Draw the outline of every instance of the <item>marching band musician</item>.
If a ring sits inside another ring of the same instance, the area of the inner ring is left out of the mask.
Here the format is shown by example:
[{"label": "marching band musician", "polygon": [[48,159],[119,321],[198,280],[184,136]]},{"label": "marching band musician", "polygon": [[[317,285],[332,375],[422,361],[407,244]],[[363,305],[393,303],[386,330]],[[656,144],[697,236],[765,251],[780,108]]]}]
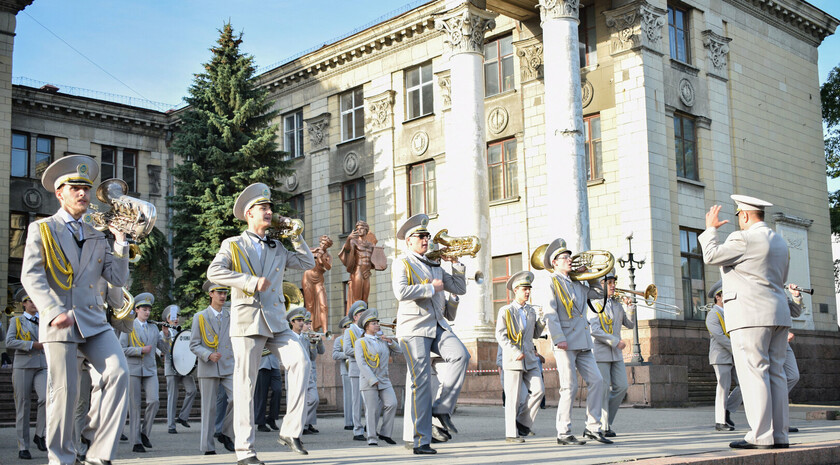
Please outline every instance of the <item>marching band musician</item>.
[{"label": "marching band musician", "polygon": [[[378,438],[392,445],[397,443],[391,438],[393,432],[394,420],[396,415],[397,399],[390,380],[388,368],[389,358],[392,354],[402,353],[398,341],[384,336],[378,336],[380,329],[377,309],[372,308],[364,311],[354,324],[364,331],[364,336],[357,341],[354,354],[360,373],[360,388],[365,403],[367,441],[369,446],[378,446]],[[381,425],[379,420],[381,415]]]},{"label": "marching band musician", "polygon": [[248,229],[240,235],[226,239],[207,271],[207,278],[212,281],[232,288],[231,337],[235,357],[234,396],[234,426],[238,465],[263,464],[256,456],[254,411],[251,405],[261,354],[265,346],[276,355],[286,370],[287,412],[283,420],[278,441],[299,454],[307,454],[299,439],[303,429],[306,382],[309,376],[309,360],[286,321],[283,279],[285,268],[308,270],[315,265],[312,253],[300,234],[291,241],[295,251],[288,251],[278,241],[265,237],[272,220],[271,191],[266,184],[256,183],[245,188],[235,201],[233,210],[235,218],[248,223]]},{"label": "marching band musician", "polygon": [[45,413],[47,374],[47,366],[43,346],[39,341],[39,320],[38,309],[29,297],[25,289],[21,288],[15,293],[15,300],[21,302],[24,312],[10,321],[5,340],[7,348],[14,351],[12,378],[16,416],[16,434],[20,459],[33,459],[29,450],[29,438],[31,407],[31,393],[34,387],[38,399],[36,404],[37,418],[33,441],[40,451],[46,451],[45,432]]},{"label": "marching band musician", "polygon": [[[541,401],[545,394],[545,390],[542,379],[539,360],[535,351],[533,339],[538,338],[544,330],[543,323],[539,321],[534,310],[528,303],[534,278],[534,274],[529,271],[519,271],[509,278],[506,284],[507,290],[514,292],[514,301],[499,310],[496,322],[496,338],[502,351],[503,383],[505,395],[505,429],[506,443],[522,443],[532,427],[540,406]],[[525,403],[521,407],[519,401],[522,389],[527,390],[529,394]]]},{"label": "marching band musician", "polygon": [[[194,378],[192,374],[185,376],[181,375],[174,369],[171,356],[164,355],[164,371],[167,388],[167,416],[168,434],[177,434],[176,423],[180,424],[186,428],[190,428],[188,421],[197,392]],[[179,306],[174,304],[166,307],[163,312],[163,316],[166,323],[176,327],[178,323]],[[169,329],[165,327],[161,331],[161,335],[171,347],[173,335]],[[180,411],[177,410],[177,402],[179,395],[179,385],[183,385],[185,392],[184,400]]]},{"label": "marching band musician", "polygon": [[[459,296],[466,292],[465,266],[458,262],[457,257],[449,259],[452,263],[452,273],[445,271],[440,263],[432,262],[425,257],[431,236],[427,228],[429,220],[426,214],[418,214],[411,217],[398,229],[397,238],[406,242],[407,250],[392,268],[392,287],[399,304],[398,308],[396,334],[399,339],[407,361],[410,382],[406,390],[406,407],[411,415],[413,434],[412,446],[414,454],[435,454],[437,450],[431,449],[432,425],[432,416],[436,417],[449,432],[457,433],[457,429],[450,418],[463,385],[470,356],[465,347],[453,332],[445,319],[446,299],[443,290]],[[435,400],[431,388],[431,352],[438,353],[446,364],[437,371],[441,387]]]},{"label": "marching band musician", "polygon": [[[320,400],[317,388],[317,372],[316,359],[318,355],[326,353],[323,340],[320,336],[309,337],[309,343],[307,349],[309,353],[310,363],[310,376],[306,394],[306,399],[307,409],[303,434],[316,434],[320,432],[314,427],[317,423],[317,407]],[[310,334],[312,330],[312,313],[306,310],[305,315],[303,331]]]},{"label": "marching band musician", "polygon": [[112,252],[105,235],[81,221],[90,201],[90,190],[100,168],[94,159],[81,155],[69,155],[56,160],[42,174],[42,184],[46,190],[54,192],[62,208],[52,217],[34,222],[29,226],[21,275],[23,286],[41,313],[39,336],[44,346],[48,370],[46,437],[50,464],[71,465],[77,460],[72,437],[73,413],[78,392],[78,375],[77,352],[81,352],[101,375],[103,392],[101,409],[102,421],[89,446],[86,460],[89,465],[109,464],[118,446],[120,431],[125,421],[128,384],[128,366],[119,343],[103,315],[103,302],[96,286],[101,276],[115,286],[123,286],[128,278],[128,245],[123,232],[110,227],[115,239]]},{"label": "marching band musician", "polygon": [[341,335],[335,338],[332,354],[332,358],[339,363],[342,383],[344,423],[345,423],[344,430],[353,430],[352,398],[351,396],[352,390],[348,373],[348,367],[349,363],[348,358],[343,349],[344,334],[346,333],[347,329],[352,322],[350,318],[345,316],[340,319],[339,325]]},{"label": "marching band musician", "polygon": [[706,326],[710,334],[709,362],[714,370],[717,379],[715,403],[715,430],[720,431],[733,431],[735,426],[730,413],[736,411],[742,400],[741,391],[738,387],[729,392],[734,374],[733,370],[734,366],[730,336],[726,329],[724,314],[722,281],[718,280],[711,288],[708,293],[708,297],[714,299],[714,304],[706,317]]},{"label": "marching band musician", "polygon": [[604,383],[592,351],[593,345],[587,318],[587,299],[603,299],[603,290],[596,285],[589,286],[584,283],[572,280],[569,276],[572,261],[571,252],[561,237],[549,244],[542,259],[546,270],[554,269],[551,277],[546,308],[551,309],[545,312],[545,323],[549,330],[554,347],[554,353],[559,377],[560,393],[556,425],[558,434],[557,443],[561,445],[585,445],[585,440],[578,440],[571,432],[571,417],[573,400],[577,391],[577,374],[580,373],[588,388],[586,403],[587,418],[583,436],[605,444],[613,443],[602,434],[600,420],[602,409]]},{"label": "marching band musician", "polygon": [[[604,393],[602,404],[601,427],[605,437],[616,437],[615,433],[611,428],[614,423],[615,417],[628,389],[627,375],[622,350],[626,347],[626,343],[621,339],[621,326],[631,329],[635,326],[633,321],[625,311],[623,305],[615,297],[615,291],[617,279],[613,269],[601,279],[608,298],[605,305],[600,302],[594,302],[596,309],[600,310],[595,317],[590,318],[591,335],[593,342],[593,352],[604,383]],[[628,306],[630,314],[636,310],[629,297],[623,296],[624,305]]]},{"label": "marching band musician", "polygon": [[365,440],[364,431],[364,426],[361,419],[362,406],[363,402],[360,389],[360,374],[359,367],[355,358],[355,345],[357,340],[363,336],[363,331],[355,324],[360,316],[367,308],[367,303],[363,301],[357,301],[353,303],[348,311],[348,317],[352,319],[352,323],[345,332],[343,338],[343,349],[349,363],[348,370],[348,375],[351,387],[353,434],[353,439],[362,441]]},{"label": "marching band musician", "polygon": [[[156,326],[148,322],[155,296],[149,293],[142,293],[135,297],[135,308],[136,316],[133,329],[130,333],[123,333],[120,337],[120,342],[127,360],[130,372],[129,395],[129,438],[133,446],[133,452],[141,453],[146,452],[146,448],[153,448],[149,437],[159,406],[159,383],[154,349],[158,348],[164,356],[168,355],[170,346],[161,336]],[[145,393],[146,407],[141,425],[141,388]],[[164,327],[164,332],[169,330]]]},{"label": "marching band musician", "polygon": [[[209,307],[194,315],[189,348],[197,357],[197,374],[201,396],[201,429],[199,450],[206,455],[215,455],[214,426],[218,407],[217,402],[219,386],[227,393],[227,399],[232,400],[234,360],[230,331],[231,316],[228,310],[224,308],[229,288],[206,280],[202,288],[210,297]],[[228,451],[236,451],[231,436],[233,432],[233,405],[229,400],[225,406],[224,418],[218,439]]]}]

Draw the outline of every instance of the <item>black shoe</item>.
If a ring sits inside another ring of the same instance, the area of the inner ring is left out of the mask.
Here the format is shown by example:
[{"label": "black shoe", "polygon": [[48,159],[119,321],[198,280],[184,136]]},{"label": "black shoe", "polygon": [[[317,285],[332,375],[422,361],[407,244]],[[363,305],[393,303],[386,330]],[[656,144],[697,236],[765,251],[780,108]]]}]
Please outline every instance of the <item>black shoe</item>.
[{"label": "black shoe", "polygon": [[[91,443],[91,441],[90,440],[83,436],[81,436],[81,441],[86,447],[90,447]],[[41,438],[43,442],[44,439],[45,438]],[[45,448],[44,450],[46,450]],[[45,446],[46,448],[46,445]],[[83,460],[84,462],[84,459]]]},{"label": "black shoe", "polygon": [[32,459],[31,453],[27,450],[20,450],[18,455],[19,457],[19,459],[30,460]]},{"label": "black shoe", "polygon": [[147,448],[151,448],[153,447],[148,437],[143,433],[140,434],[141,438],[141,441],[143,446]]},{"label": "black shoe", "polygon": [[262,425],[262,424],[257,426],[257,430],[261,432],[271,432],[272,430],[268,427],[266,425]]},{"label": "black shoe", "polygon": [[217,438],[222,434],[218,432],[214,433],[213,436],[215,438]]},{"label": "black shoe", "polygon": [[562,445],[583,445],[587,442],[579,440],[572,435],[568,435],[561,437],[557,438],[557,444]]},{"label": "black shoe", "polygon": [[244,459],[242,459],[237,461],[237,465],[265,465],[264,463],[255,456],[251,456]]},{"label": "black shoe", "polygon": [[[788,430],[789,433],[798,433],[799,431],[800,430],[796,427],[789,427]],[[41,450],[45,450],[47,449],[40,449],[40,447],[39,445],[39,449]]]},{"label": "black shoe", "polygon": [[145,447],[141,444],[135,444],[133,447],[132,451],[138,453],[145,453],[146,451]]},{"label": "black shoe", "polygon": [[216,440],[220,443],[223,444],[228,440],[230,440],[231,439],[224,434],[220,433],[216,434],[218,435],[215,435]]},{"label": "black shoe", "polygon": [[515,422],[516,427],[518,435],[518,436],[522,437],[526,437],[531,433],[530,429],[519,422]]},{"label": "black shoe", "polygon": [[716,423],[715,426],[715,430],[718,431],[732,431],[736,428],[727,424]]},{"label": "black shoe", "polygon": [[230,437],[224,436],[224,439],[223,444],[226,450],[230,452],[235,452],[235,446],[234,442]]},{"label": "black shoe", "polygon": [[363,441],[367,439],[366,438],[364,435],[354,435],[353,438],[353,440],[359,441]]},{"label": "black shoe", "polygon": [[128,441],[128,437],[124,434],[121,434],[120,439],[120,441]]},{"label": "black shoe", "polygon": [[726,410],[725,413],[725,424],[730,426],[734,428],[735,426],[734,422],[731,419],[731,412],[728,410]]},{"label": "black shoe", "polygon": [[447,430],[452,433],[458,433],[458,431],[451,419],[450,414],[438,414],[433,416],[438,419],[443,427]]},{"label": "black shoe", "polygon": [[308,452],[304,449],[302,444],[299,438],[292,438],[281,436],[279,436],[278,441],[281,444],[285,445],[295,452],[302,455],[308,455]]},{"label": "black shoe", "polygon": [[84,463],[86,459],[86,454],[76,455],[76,460],[74,465],[84,465]]},{"label": "black shoe", "polygon": [[605,438],[606,437],[616,437],[616,433],[613,430],[609,429],[604,433]]},{"label": "black shoe", "polygon": [[277,431],[280,429],[274,420],[270,420],[266,422],[266,425],[272,429],[272,430]]},{"label": "black shoe", "polygon": [[525,441],[523,438],[519,437],[506,437],[505,441],[508,443],[524,443]]},{"label": "black shoe", "polygon": [[[45,438],[37,435],[36,434],[33,438],[34,445],[35,444],[36,445],[39,451],[47,451],[46,443],[45,442]],[[89,440],[87,444],[89,447]]]},{"label": "black shoe", "polygon": [[451,439],[451,434],[443,428],[433,425],[432,428],[432,443],[439,443],[446,442]]},{"label": "black shoe", "polygon": [[613,444],[613,442],[605,437],[602,432],[598,431],[599,432],[592,432],[585,428],[583,435],[584,438],[588,438],[604,444]]},{"label": "black shoe", "polygon": [[307,426],[306,431],[307,431],[311,434],[318,434],[320,431],[310,424],[310,425]]},{"label": "black shoe", "polygon": [[186,420],[178,419],[175,422],[185,427],[186,428],[190,428],[190,425]]},{"label": "black shoe", "polygon": [[208,451],[203,454],[205,455],[217,455],[216,451]]},{"label": "black shoe", "polygon": [[438,452],[434,449],[432,448],[427,444],[423,444],[425,445],[421,445],[418,447],[414,447],[412,452],[416,455],[426,455],[435,454]]},{"label": "black shoe", "polygon": [[396,443],[392,438],[379,434],[378,437],[381,441],[382,440],[388,444],[393,445],[397,444]]},{"label": "black shoe", "polygon": [[93,458],[95,459],[86,459],[84,463],[86,464],[84,465],[112,465],[112,461],[104,459],[99,459]]},{"label": "black shoe", "polygon": [[175,427],[173,427],[168,429],[168,434],[177,434],[177,431]]},{"label": "black shoe", "polygon": [[775,449],[787,449],[789,448],[789,444],[787,443],[776,443],[778,444],[774,444],[773,447]]},{"label": "black shoe", "polygon": [[346,426],[348,425],[344,426],[344,430],[352,430],[355,428],[351,425],[352,426]]},{"label": "black shoe", "polygon": [[729,445],[730,448],[741,449],[772,449],[775,445],[759,445],[750,443],[744,440],[732,442]]}]

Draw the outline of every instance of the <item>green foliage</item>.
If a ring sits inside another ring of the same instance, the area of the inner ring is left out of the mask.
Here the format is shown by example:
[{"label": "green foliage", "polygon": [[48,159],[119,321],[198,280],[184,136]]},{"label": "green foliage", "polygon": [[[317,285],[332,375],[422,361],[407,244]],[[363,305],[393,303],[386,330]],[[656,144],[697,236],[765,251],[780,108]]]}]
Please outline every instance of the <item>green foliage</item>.
[{"label": "green foliage", "polygon": [[[840,66],[836,66],[830,73],[826,81],[821,87],[820,92],[823,121],[826,127],[826,133],[824,141],[827,176],[833,179],[840,177],[840,127],[840,79]],[[840,191],[829,192],[830,220],[832,234],[840,234]],[[835,290],[840,293],[840,263],[835,259],[834,264]]]},{"label": "green foliage", "polygon": [[[204,65],[204,72],[196,74],[186,99],[190,107],[181,116],[182,124],[171,148],[183,161],[172,170],[175,182],[175,194],[168,199],[172,209],[173,253],[180,275],[175,283],[177,303],[181,306],[184,319],[209,305],[209,297],[200,289],[206,277],[206,270],[225,238],[239,234],[247,226],[233,217],[232,208],[238,194],[251,183],[262,182],[274,187],[279,185],[278,179],[291,173],[276,142],[277,126],[270,123],[278,114],[271,106],[266,88],[258,88],[253,57],[241,52],[242,34],[235,34],[229,22],[222,29],[216,46],[211,48],[211,60]],[[275,203],[275,210],[282,212],[289,210],[285,204]],[[283,199],[282,194],[273,190],[272,198]]]},{"label": "green foliage", "polygon": [[141,254],[139,261],[132,265],[132,269],[130,274],[133,279],[129,292],[135,296],[144,292],[150,292],[155,298],[155,302],[152,308],[152,319],[158,320],[164,308],[172,303],[171,297],[173,273],[169,265],[168,251],[169,247],[166,237],[156,226],[150,235],[144,239],[139,246]]}]

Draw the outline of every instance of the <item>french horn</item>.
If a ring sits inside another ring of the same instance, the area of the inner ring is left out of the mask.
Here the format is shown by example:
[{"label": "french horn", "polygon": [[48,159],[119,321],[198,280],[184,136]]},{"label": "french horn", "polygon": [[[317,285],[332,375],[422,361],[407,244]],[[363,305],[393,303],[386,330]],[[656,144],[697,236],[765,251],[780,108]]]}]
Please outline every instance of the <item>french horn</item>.
[{"label": "french horn", "polygon": [[96,191],[97,198],[103,203],[110,206],[110,210],[103,212],[95,211],[85,217],[85,221],[91,224],[95,229],[102,231],[113,228],[125,234],[128,241],[140,241],[152,232],[156,219],[156,207],[151,203],[126,195],[128,188],[126,183],[122,179],[112,178],[102,182]]},{"label": "french horn", "polygon": [[[570,279],[577,281],[586,281],[603,277],[607,274],[614,268],[615,260],[614,256],[608,251],[604,250],[589,250],[572,256],[571,271],[569,274]],[[554,268],[546,268],[543,263],[543,257],[549,244],[542,244],[535,249],[530,258],[531,267],[537,270],[541,270],[545,269],[550,272],[554,272]],[[575,271],[582,267],[586,268],[585,271]]]},{"label": "french horn", "polygon": [[[470,236],[454,237],[448,235],[448,229],[442,229],[433,237],[432,242],[441,246],[435,250],[427,252],[425,256],[430,260],[439,261],[442,259],[452,259],[463,256],[468,256],[475,257],[476,253],[481,249],[481,242],[477,236]],[[483,276],[476,276],[477,283],[479,278],[483,278]]]}]

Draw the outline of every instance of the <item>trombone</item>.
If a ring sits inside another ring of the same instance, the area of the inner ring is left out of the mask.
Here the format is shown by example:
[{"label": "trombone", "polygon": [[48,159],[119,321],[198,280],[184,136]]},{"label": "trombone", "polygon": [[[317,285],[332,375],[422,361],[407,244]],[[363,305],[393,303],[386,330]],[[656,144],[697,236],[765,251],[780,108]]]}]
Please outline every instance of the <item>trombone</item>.
[{"label": "trombone", "polygon": [[616,288],[614,294],[615,297],[630,297],[630,294],[644,298],[644,304],[638,303],[635,305],[675,315],[680,315],[682,309],[678,306],[661,302],[657,302],[658,294],[657,288],[655,284],[651,284],[646,287],[644,292],[620,288]]}]

